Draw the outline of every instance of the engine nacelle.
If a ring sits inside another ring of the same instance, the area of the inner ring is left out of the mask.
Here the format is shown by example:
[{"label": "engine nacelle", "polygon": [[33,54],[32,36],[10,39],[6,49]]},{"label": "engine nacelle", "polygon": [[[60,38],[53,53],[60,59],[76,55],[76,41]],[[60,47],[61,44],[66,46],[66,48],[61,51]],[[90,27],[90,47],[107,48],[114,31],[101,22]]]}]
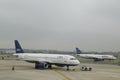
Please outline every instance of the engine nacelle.
[{"label": "engine nacelle", "polygon": [[47,69],[48,68],[48,64],[46,63],[40,62],[36,62],[35,64],[35,68],[38,69],[38,68]]}]

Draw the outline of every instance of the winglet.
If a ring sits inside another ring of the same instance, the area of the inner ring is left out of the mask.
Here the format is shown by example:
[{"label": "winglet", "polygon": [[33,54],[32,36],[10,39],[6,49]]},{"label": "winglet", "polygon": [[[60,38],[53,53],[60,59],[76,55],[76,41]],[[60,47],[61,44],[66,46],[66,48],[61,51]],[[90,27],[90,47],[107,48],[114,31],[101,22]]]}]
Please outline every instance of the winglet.
[{"label": "winglet", "polygon": [[76,48],[76,52],[77,54],[81,54],[82,53],[80,49],[78,48]]},{"label": "winglet", "polygon": [[16,53],[24,53],[24,52],[21,46],[18,41],[19,40],[15,40],[15,49]]}]

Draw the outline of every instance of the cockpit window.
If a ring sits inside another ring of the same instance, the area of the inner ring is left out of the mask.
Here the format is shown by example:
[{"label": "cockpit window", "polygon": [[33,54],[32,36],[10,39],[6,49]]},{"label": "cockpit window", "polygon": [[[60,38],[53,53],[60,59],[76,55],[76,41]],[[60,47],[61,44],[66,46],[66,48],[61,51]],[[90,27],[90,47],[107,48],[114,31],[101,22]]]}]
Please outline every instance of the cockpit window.
[{"label": "cockpit window", "polygon": [[76,58],[70,58],[70,60],[76,60]]}]

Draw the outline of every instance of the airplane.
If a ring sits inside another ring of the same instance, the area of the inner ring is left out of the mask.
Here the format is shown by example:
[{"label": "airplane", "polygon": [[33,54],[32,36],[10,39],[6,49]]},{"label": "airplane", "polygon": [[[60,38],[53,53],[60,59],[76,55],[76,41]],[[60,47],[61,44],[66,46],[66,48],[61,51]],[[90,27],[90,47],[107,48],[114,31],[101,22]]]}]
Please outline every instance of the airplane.
[{"label": "airplane", "polygon": [[57,66],[62,67],[66,66],[67,68],[67,70],[69,70],[69,66],[76,66],[80,64],[80,63],[75,57],[70,55],[56,54],[47,54],[43,53],[45,54],[41,53],[24,53],[24,52],[21,46],[18,41],[18,40],[13,41],[15,42],[15,47],[16,53],[12,55],[16,55],[20,60],[23,60],[31,63],[35,63],[35,69],[41,68],[45,69],[52,68],[52,65],[56,65]]},{"label": "airplane", "polygon": [[109,60],[113,60],[118,59],[112,55],[105,55],[93,54],[83,54],[79,48],[76,48],[76,52],[78,56],[88,59],[94,59],[94,61],[100,61]]}]

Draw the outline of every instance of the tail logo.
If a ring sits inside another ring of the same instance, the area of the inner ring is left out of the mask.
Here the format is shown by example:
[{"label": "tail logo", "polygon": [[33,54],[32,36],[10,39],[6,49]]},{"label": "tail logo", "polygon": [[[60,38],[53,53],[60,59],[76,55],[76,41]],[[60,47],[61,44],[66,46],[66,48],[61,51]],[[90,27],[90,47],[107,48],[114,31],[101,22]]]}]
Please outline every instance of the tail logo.
[{"label": "tail logo", "polygon": [[21,49],[16,49],[16,51],[21,51]]},{"label": "tail logo", "polygon": [[13,41],[15,42],[15,47],[16,53],[24,53],[24,52],[21,46],[18,41],[18,40]]},{"label": "tail logo", "polygon": [[77,54],[81,54],[82,53],[80,49],[78,48],[76,48],[76,52]]}]

